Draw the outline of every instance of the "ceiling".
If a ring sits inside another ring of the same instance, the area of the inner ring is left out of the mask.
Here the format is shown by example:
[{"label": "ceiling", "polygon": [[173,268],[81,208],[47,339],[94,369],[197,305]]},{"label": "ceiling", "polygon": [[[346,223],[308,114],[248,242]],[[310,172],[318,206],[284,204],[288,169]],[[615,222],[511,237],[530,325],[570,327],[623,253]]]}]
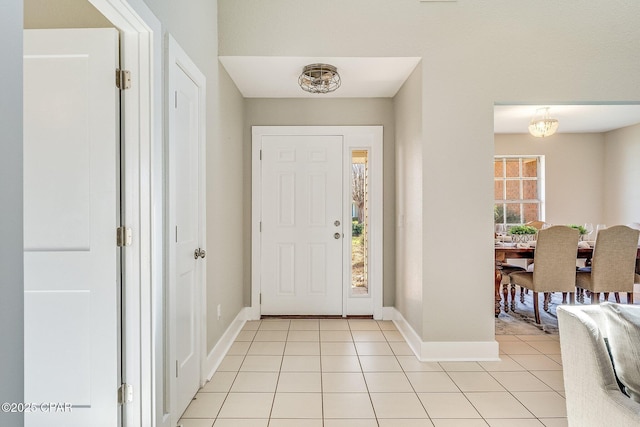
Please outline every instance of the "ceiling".
[{"label": "ceiling", "polygon": [[[394,97],[421,59],[414,57],[266,57],[244,56],[221,56],[219,59],[244,97],[249,98],[365,98]],[[336,67],[341,78],[342,86],[337,90],[329,94],[313,94],[303,91],[298,84],[298,78],[302,72],[304,66],[312,63],[326,63]]]},{"label": "ceiling", "polygon": [[549,116],[559,121],[558,133],[600,133],[640,123],[640,104],[624,104],[550,105],[495,105],[494,110],[494,133],[527,133],[528,124],[538,108],[549,107]]},{"label": "ceiling", "polygon": [[[277,57],[255,56],[221,56],[220,60],[241,93],[246,98],[389,98],[393,98],[420,61],[420,57]],[[528,124],[537,108],[550,107],[550,116],[559,120],[558,133],[598,133],[640,123],[640,103],[632,104],[567,104],[558,105],[495,105],[494,110],[494,133],[527,133]],[[313,63],[326,63],[336,66],[341,77],[342,85],[337,91],[327,94],[313,94],[303,91],[298,85],[298,78],[304,66]]]}]

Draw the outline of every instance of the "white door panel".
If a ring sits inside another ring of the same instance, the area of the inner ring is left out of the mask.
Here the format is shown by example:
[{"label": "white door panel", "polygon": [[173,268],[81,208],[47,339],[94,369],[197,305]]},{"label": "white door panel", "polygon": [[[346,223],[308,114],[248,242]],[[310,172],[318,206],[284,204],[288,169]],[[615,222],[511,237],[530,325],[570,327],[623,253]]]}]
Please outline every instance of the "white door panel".
[{"label": "white door panel", "polygon": [[192,400],[201,384],[202,331],[205,327],[202,323],[201,306],[204,293],[204,259],[194,257],[195,250],[204,247],[204,196],[202,160],[204,156],[203,144],[204,138],[203,118],[204,114],[204,78],[187,59],[185,54],[171,38],[169,57],[169,91],[171,98],[169,109],[169,197],[170,213],[169,217],[171,242],[170,265],[171,272],[170,289],[171,308],[170,312],[171,332],[170,340],[171,356],[175,362],[175,371],[172,384],[172,416],[176,422]]},{"label": "white door panel", "polygon": [[191,117],[197,112],[198,100],[198,88],[192,80],[177,66],[174,75],[176,103],[174,107],[175,115],[171,122],[173,126],[171,135],[174,146],[172,153],[175,159],[176,233],[176,336],[177,384],[178,414],[184,411],[199,388],[200,367],[198,335],[199,331],[196,288],[198,279],[197,268],[202,261],[194,259],[194,251],[199,248],[198,223],[198,187],[197,183],[198,169],[197,148],[198,144],[197,124],[197,117]]},{"label": "white door panel", "polygon": [[118,32],[114,29],[75,30],[27,30],[24,39],[24,132],[25,338],[25,402],[49,402],[73,405],[70,412],[48,412],[40,411],[25,413],[25,426],[114,426],[118,424],[117,389],[119,385],[119,251],[116,245],[115,232],[119,222],[118,202],[119,168],[118,150],[119,126],[118,92],[113,81],[118,63]]},{"label": "white door panel", "polygon": [[342,136],[264,136],[262,140],[262,294],[261,314],[274,315],[296,314],[311,315],[340,315],[342,311],[342,155]]}]

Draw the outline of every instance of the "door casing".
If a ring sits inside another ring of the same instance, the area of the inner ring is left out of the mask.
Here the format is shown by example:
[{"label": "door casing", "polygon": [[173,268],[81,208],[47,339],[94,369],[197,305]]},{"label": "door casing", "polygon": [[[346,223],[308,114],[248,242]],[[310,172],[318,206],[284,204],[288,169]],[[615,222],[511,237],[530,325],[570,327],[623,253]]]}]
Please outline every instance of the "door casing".
[{"label": "door casing", "polygon": [[[343,137],[343,171],[349,176],[351,168],[351,151],[356,150],[368,150],[370,154],[370,187],[369,191],[370,209],[369,295],[365,297],[350,296],[351,240],[346,229],[343,241],[343,292],[342,315],[372,315],[376,319],[382,319],[383,241],[383,210],[382,206],[383,166],[382,156],[383,126],[252,126],[252,247],[251,300],[251,306],[248,310],[248,318],[253,319],[260,319],[261,262],[260,225],[262,208],[261,204],[262,194],[260,149],[262,136],[271,135],[339,135]],[[351,183],[349,179],[343,179],[343,224],[351,224]]]},{"label": "door casing", "polygon": [[122,322],[123,358],[122,362],[123,380],[133,388],[133,401],[123,406],[123,426],[143,425],[168,427],[170,423],[169,410],[163,404],[164,376],[162,371],[164,342],[155,335],[154,329],[161,326],[164,317],[162,288],[163,272],[163,179],[162,108],[157,107],[162,100],[162,24],[142,0],[88,0],[91,4],[120,31],[121,67],[131,72],[133,86],[120,94],[123,111],[121,118],[122,158],[126,160],[122,167],[121,195],[123,200],[122,213],[123,224],[132,229],[132,245],[123,250],[123,304]]}]

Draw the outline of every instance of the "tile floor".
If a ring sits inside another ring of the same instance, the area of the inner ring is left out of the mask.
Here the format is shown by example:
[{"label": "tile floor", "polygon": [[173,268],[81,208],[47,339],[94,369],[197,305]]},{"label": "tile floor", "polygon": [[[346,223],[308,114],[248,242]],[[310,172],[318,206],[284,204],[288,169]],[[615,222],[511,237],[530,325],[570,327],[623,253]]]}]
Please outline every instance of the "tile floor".
[{"label": "tile floor", "polygon": [[246,324],[211,380],[199,392],[179,422],[185,427],[374,427],[411,427],[415,426],[448,427],[528,427],[541,426],[554,427],[567,425],[558,335],[499,335],[501,362],[419,362],[392,322],[358,319],[285,320],[267,319]]}]

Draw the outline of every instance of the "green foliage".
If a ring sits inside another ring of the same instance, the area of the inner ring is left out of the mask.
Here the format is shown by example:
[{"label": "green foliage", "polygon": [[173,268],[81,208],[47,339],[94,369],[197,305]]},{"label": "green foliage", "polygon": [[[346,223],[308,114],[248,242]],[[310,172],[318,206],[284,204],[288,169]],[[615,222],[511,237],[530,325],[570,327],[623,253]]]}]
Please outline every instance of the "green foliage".
[{"label": "green foliage", "polygon": [[352,236],[356,237],[361,235],[363,231],[364,225],[364,224],[357,221],[352,221]]},{"label": "green foliage", "polygon": [[509,233],[519,235],[528,234],[530,235],[535,234],[539,231],[535,228],[530,226],[524,225],[518,225],[514,226],[509,229]]},{"label": "green foliage", "polygon": [[521,221],[520,217],[517,213],[507,210],[507,216],[505,222],[504,213],[504,205],[494,205],[494,222],[497,224],[505,224],[503,223],[509,224],[518,223]]},{"label": "green foliage", "polygon": [[580,225],[570,224],[569,227],[572,228],[573,228],[578,230],[580,235],[584,235],[588,234],[588,233],[585,227]]}]

